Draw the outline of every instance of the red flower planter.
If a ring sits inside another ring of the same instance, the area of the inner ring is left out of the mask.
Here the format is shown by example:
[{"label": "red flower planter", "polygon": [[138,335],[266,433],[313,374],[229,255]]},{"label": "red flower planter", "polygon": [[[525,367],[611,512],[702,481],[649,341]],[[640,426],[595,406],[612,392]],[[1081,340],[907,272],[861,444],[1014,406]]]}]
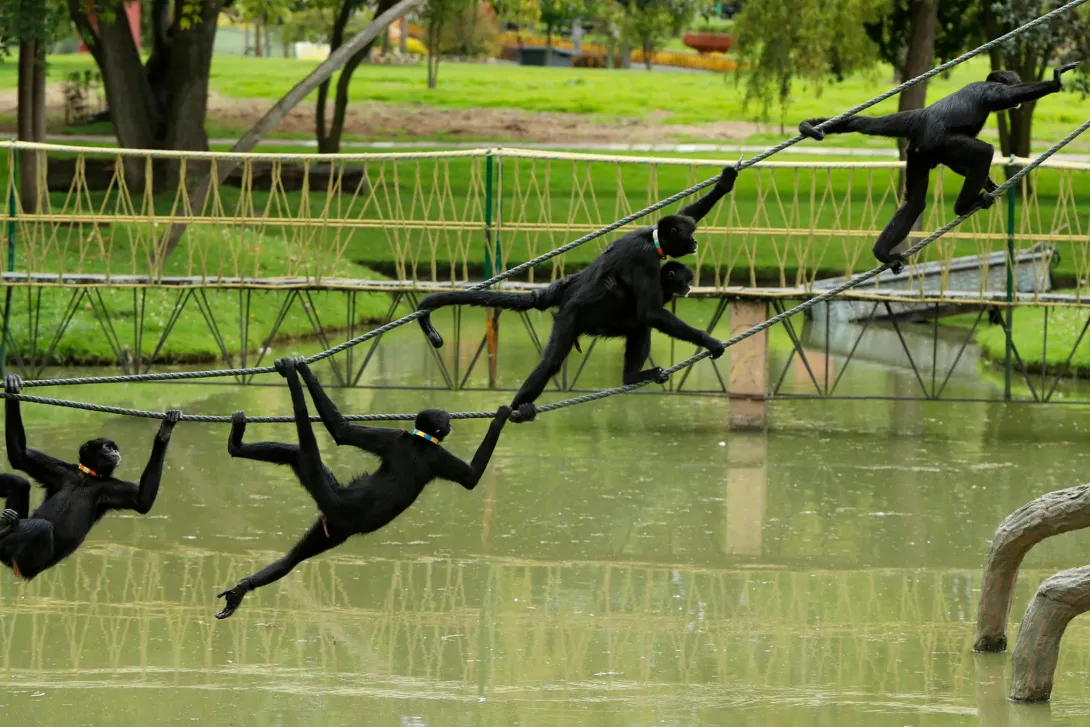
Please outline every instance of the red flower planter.
[{"label": "red flower planter", "polygon": [[729,50],[732,44],[732,36],[725,33],[686,33],[683,37],[684,44],[700,53],[716,52],[725,53]]}]

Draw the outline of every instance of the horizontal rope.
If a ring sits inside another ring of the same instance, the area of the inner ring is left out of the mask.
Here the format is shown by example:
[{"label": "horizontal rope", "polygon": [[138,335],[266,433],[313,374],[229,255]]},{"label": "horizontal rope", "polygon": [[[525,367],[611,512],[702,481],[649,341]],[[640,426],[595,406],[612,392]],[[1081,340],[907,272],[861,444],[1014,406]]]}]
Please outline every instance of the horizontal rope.
[{"label": "horizontal rope", "polygon": [[398,152],[380,153],[370,152],[329,154],[193,151],[158,150],[54,144],[46,143],[11,140],[0,143],[0,149],[53,152],[78,154],[132,157],[143,159],[235,160],[248,161],[313,162],[318,163],[383,161],[440,158],[461,158],[484,157],[492,153],[491,148],[420,152]]}]

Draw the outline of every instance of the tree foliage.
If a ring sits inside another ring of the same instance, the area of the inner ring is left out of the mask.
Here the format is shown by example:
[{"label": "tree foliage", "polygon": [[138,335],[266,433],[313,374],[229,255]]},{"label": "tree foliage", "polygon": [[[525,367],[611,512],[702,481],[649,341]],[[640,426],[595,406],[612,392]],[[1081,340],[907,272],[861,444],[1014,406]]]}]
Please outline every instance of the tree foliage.
[{"label": "tree foliage", "polygon": [[773,104],[779,104],[781,125],[790,104],[792,88],[796,78],[808,81],[819,94],[823,84],[830,77],[841,79],[851,73],[871,67],[878,58],[878,48],[864,30],[864,22],[888,12],[890,0],[764,0],[747,3],[736,18],[735,33],[739,54],[745,65],[745,104],[757,102],[763,117],[768,118]]},{"label": "tree foliage", "polygon": [[[951,60],[982,41],[980,26],[980,6],[971,2],[961,3],[944,2],[936,1],[937,9],[937,18],[933,57],[940,63]],[[875,43],[880,59],[894,67],[900,76],[910,40],[913,0],[893,0],[889,12],[864,23],[864,28],[869,38]]]},{"label": "tree foliage", "polygon": [[10,54],[10,45],[26,40],[36,40],[42,43],[43,48],[56,40],[60,32],[71,27],[67,17],[67,8],[62,0],[0,0],[0,41],[5,55]]},{"label": "tree foliage", "polygon": [[645,66],[651,68],[651,55],[662,48],[669,39],[677,36],[698,13],[707,14],[709,3],[702,0],[629,0],[623,22],[624,32],[643,50]]},{"label": "tree foliage", "polygon": [[[1090,29],[1087,15],[1074,10],[1064,17],[1039,25],[992,49],[990,55],[993,69],[1015,70],[1026,82],[1041,80],[1051,65],[1078,59],[1081,46],[1085,46]],[[985,31],[990,38],[997,37],[1067,3],[1060,0],[981,0]],[[1032,118],[1037,102],[1030,102],[998,115],[1001,148],[1004,155],[1028,156],[1031,150],[1032,132]]]}]

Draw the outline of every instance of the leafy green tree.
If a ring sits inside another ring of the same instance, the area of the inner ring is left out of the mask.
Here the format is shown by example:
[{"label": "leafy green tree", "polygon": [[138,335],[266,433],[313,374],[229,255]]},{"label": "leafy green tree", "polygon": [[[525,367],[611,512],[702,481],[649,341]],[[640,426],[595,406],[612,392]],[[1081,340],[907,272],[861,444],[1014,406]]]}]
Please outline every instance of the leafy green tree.
[{"label": "leafy green tree", "polygon": [[[18,45],[18,65],[17,118],[18,138],[23,141],[42,142],[46,141],[46,51],[62,32],[70,29],[64,4],[58,0],[0,0],[0,40],[5,55],[9,55],[11,45]],[[38,183],[39,154],[22,153],[20,157],[20,193],[23,209],[36,210],[39,199]]]},{"label": "leafy green tree", "polygon": [[531,26],[538,22],[541,16],[541,6],[539,0],[496,0],[492,5],[498,19],[505,23],[514,23],[517,27],[517,40],[521,47],[521,34],[524,28]]},{"label": "leafy green tree", "polygon": [[[151,35],[150,53],[146,62],[142,60],[131,31],[122,0],[66,0],[69,15],[101,72],[112,122],[120,147],[141,149],[208,150],[208,140],[205,128],[209,74],[218,16],[232,0],[148,0],[146,8],[150,15]],[[126,171],[127,179],[137,187],[144,182],[144,163],[132,158]],[[156,166],[157,172],[165,175],[156,186],[173,186],[177,178],[178,164]]]},{"label": "leafy green tree", "polygon": [[662,48],[668,40],[679,35],[698,13],[709,11],[709,3],[698,0],[630,0],[627,5],[624,20],[625,31],[632,41],[636,42],[643,52],[644,62],[649,71],[652,67],[652,54]]},{"label": "leafy green tree", "polygon": [[[1090,29],[1086,14],[1073,11],[1066,17],[1038,26],[990,50],[991,68],[1017,71],[1024,82],[1040,81],[1051,65],[1068,60],[1078,60],[1080,45],[1085,46]],[[985,33],[990,38],[997,37],[1044,14],[1065,4],[1059,0],[982,0],[982,11]],[[997,114],[1001,149],[1004,155],[1029,156],[1032,142],[1032,119],[1037,102],[1028,102],[1015,109]]]},{"label": "leafy green tree", "polygon": [[798,78],[809,82],[819,95],[827,78],[841,79],[854,72],[871,67],[878,59],[878,47],[866,33],[864,23],[889,11],[890,0],[763,0],[746,3],[734,26],[739,55],[746,65],[744,104],[758,102],[763,118],[769,117],[773,104],[778,104],[782,129],[790,103],[793,84]]},{"label": "leafy green tree", "polygon": [[[270,27],[282,24],[287,19],[297,4],[297,0],[235,0],[234,9],[242,21],[254,24],[254,55],[258,57],[267,56],[272,56]],[[262,44],[264,39],[264,51]]]},{"label": "leafy green tree", "polygon": [[554,30],[564,27],[568,27],[585,13],[585,7],[584,0],[540,0],[540,23],[546,27],[546,65],[551,65],[552,53],[552,38]]}]

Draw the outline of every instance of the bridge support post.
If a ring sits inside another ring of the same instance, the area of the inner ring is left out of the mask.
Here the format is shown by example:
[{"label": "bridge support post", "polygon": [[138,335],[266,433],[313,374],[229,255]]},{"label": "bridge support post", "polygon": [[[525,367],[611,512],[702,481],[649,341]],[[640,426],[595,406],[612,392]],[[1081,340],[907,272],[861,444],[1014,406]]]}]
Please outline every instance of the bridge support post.
[{"label": "bridge support post", "polygon": [[[727,350],[729,373],[728,389],[731,397],[729,412],[729,429],[733,431],[763,431],[767,429],[768,347],[767,329],[742,341]],[[729,305],[730,329],[732,336],[768,319],[768,303],[748,300],[734,300]]]}]

